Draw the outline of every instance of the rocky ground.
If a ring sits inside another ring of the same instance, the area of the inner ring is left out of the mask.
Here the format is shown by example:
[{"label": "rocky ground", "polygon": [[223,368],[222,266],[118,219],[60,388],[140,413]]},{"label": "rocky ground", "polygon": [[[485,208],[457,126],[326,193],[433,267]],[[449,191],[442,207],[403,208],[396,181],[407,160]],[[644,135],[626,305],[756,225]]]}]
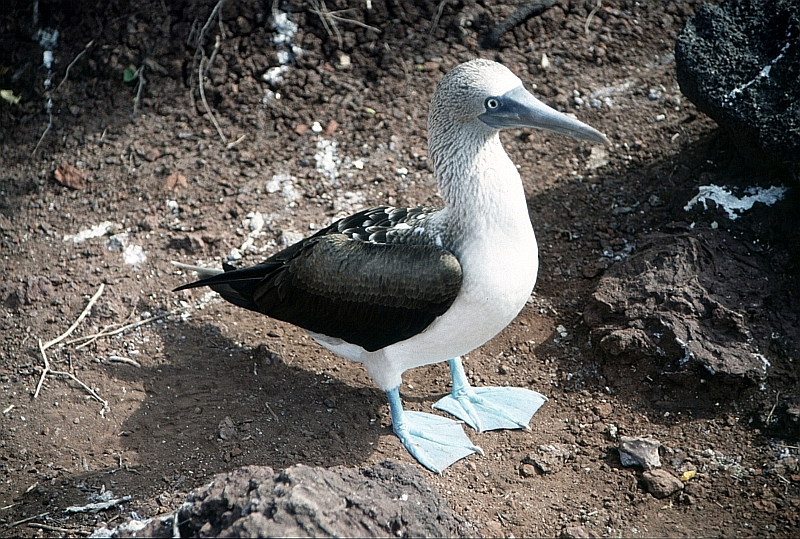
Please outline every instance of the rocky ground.
[{"label": "rocky ground", "polygon": [[[528,306],[503,333],[464,359],[473,383],[529,387],[550,398],[525,431],[467,433],[486,455],[466,458],[427,482],[448,502],[466,532],[491,536],[795,536],[800,505],[798,355],[798,202],[791,177],[752,167],[712,122],[682,96],[676,82],[673,50],[677,34],[699,2],[564,0],[502,34],[495,48],[484,48],[485,38],[523,2],[365,0],[273,3],[245,0],[211,1],[108,2],[38,2],[38,21],[30,1],[15,0],[0,7],[0,350],[0,533],[7,535],[84,535],[103,524],[170,514],[216,474],[256,465],[282,470],[293,465],[368,468],[389,459],[414,464],[391,431],[388,405],[361,367],[331,355],[296,328],[237,309],[202,291],[170,292],[188,279],[169,262],[251,264],[341,216],[372,205],[440,204],[426,156],[426,114],[431,93],[446,70],[477,55],[506,63],[544,101],[604,131],[614,144],[606,149],[543,132],[504,132],[505,148],[520,167],[540,248],[540,278]],[[426,410],[449,389],[445,365],[408,371],[401,392],[409,409]],[[724,186],[738,197],[755,194],[747,188],[789,187],[782,201],[731,214],[712,200],[690,204],[701,186]],[[624,466],[618,448],[623,435],[658,440],[661,468]],[[50,345],[76,321],[95,295],[89,315],[64,340]],[[99,512],[65,512],[90,503],[108,504]],[[43,49],[53,50],[50,69],[43,65]]]}]

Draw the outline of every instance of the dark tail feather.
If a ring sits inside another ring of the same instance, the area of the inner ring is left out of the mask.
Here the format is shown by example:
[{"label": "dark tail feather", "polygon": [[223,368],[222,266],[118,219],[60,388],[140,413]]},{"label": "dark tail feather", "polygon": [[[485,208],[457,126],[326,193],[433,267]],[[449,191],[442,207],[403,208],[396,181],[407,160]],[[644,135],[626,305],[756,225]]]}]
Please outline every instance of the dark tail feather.
[{"label": "dark tail feather", "polygon": [[255,289],[268,273],[270,268],[265,264],[258,265],[238,270],[227,264],[222,264],[225,271],[198,267],[172,262],[183,270],[192,270],[197,272],[202,279],[176,287],[173,291],[177,291],[207,286],[218,293],[227,301],[236,305],[256,312],[260,312],[258,307],[254,300]]}]

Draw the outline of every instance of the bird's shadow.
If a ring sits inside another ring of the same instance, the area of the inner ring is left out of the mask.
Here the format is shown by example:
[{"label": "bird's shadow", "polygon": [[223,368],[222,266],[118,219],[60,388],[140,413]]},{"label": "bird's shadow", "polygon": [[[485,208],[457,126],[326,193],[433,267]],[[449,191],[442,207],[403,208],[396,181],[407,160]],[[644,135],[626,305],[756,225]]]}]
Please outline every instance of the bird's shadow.
[{"label": "bird's shadow", "polygon": [[160,325],[164,346],[163,357],[134,372],[121,366],[108,366],[116,371],[112,376],[140,383],[145,392],[138,407],[121,423],[122,447],[136,454],[138,473],[151,475],[154,482],[163,477],[180,476],[182,470],[191,470],[195,481],[209,474],[250,464],[265,465],[280,469],[299,463],[322,466],[361,465],[376,448],[379,436],[391,433],[379,420],[386,403],[383,393],[376,388],[350,386],[326,374],[291,365],[262,345],[252,348],[238,344],[225,335],[217,324],[190,321]]}]

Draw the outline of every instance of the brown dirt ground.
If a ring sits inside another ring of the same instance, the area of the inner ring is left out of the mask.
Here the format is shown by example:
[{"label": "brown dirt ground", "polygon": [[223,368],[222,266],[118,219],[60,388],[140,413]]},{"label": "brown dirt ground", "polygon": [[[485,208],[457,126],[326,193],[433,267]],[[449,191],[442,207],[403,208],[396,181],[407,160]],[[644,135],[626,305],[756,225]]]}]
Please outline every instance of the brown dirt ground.
[{"label": "brown dirt ground", "polygon": [[[797,303],[796,200],[754,209],[733,222],[716,209],[682,209],[700,184],[776,183],[776,178],[747,168],[713,123],[682,97],[675,81],[672,51],[676,34],[698,2],[558,0],[556,6],[502,36],[497,50],[480,49],[480,38],[522,2],[375,0],[334,0],[326,6],[339,14],[336,41],[307,3],[295,0],[279,5],[299,26],[293,42],[305,51],[274,87],[260,77],[279,61],[270,23],[271,1],[229,0],[203,36],[207,57],[221,36],[204,92],[228,142],[242,140],[227,149],[206,114],[197,89],[196,37],[217,2],[176,0],[136,2],[40,2],[40,11],[60,33],[52,78],[57,84],[89,40],[95,40],[52,96],[53,125],[31,156],[48,122],[41,47],[35,43],[30,1],[4,2],[0,34],[0,86],[22,97],[17,105],[0,100],[0,410],[0,534],[38,536],[43,530],[11,523],[48,512],[34,522],[87,531],[102,521],[120,523],[131,510],[144,517],[168,513],[211,475],[251,463],[282,469],[293,464],[360,466],[385,460],[413,461],[391,432],[387,402],[360,366],[332,356],[296,328],[248,313],[196,291],[174,295],[170,289],[187,280],[169,260],[215,265],[247,238],[242,222],[250,212],[261,212],[268,223],[243,262],[250,263],[341,215],[366,206],[436,204],[440,199],[425,159],[427,103],[443,72],[477,55],[504,62],[547,102],[606,132],[614,142],[605,165],[592,169],[591,146],[547,133],[505,132],[504,145],[521,170],[540,247],[541,275],[530,304],[503,333],[465,359],[474,382],[530,387],[551,398],[531,422],[531,431],[468,433],[486,454],[465,459],[430,480],[453,507],[487,536],[554,536],[575,525],[597,536],[794,536],[800,503],[797,439],[780,415],[797,395]],[[638,247],[678,235],[700,237],[714,248],[742,259],[765,284],[758,308],[741,307],[742,316],[759,330],[752,337],[772,366],[765,381],[728,384],[702,373],[679,384],[597,352],[581,313],[606,271]],[[629,436],[650,435],[661,442],[664,467],[673,474],[698,470],[681,493],[658,500],[640,486],[641,471],[621,467],[611,428]],[[56,338],[74,322],[102,282],[106,288],[92,311],[66,342],[112,325],[164,314],[169,316],[77,349],[78,342],[47,349],[52,368],[71,372],[108,401],[108,412],[73,381],[49,375],[34,400],[43,365],[37,342]],[[446,367],[438,365],[407,372],[401,392],[409,408],[425,410],[449,389]],[[126,264],[107,236],[76,243],[63,238],[109,220],[148,256],[139,267]],[[63,507],[84,504],[105,489],[133,498],[128,504],[96,515],[65,515]],[[565,444],[570,456],[545,476],[524,465],[541,444]],[[319,139],[337,142],[339,176],[325,176],[316,166]],[[77,168],[86,185],[75,190],[58,184],[54,173],[64,162]],[[136,113],[137,80],[124,82],[124,70],[146,66]],[[289,182],[268,182],[281,173],[295,178]],[[316,121],[327,131],[321,135],[308,128]],[[111,356],[132,359],[141,365],[112,361]],[[439,6],[442,16],[429,36]]]}]

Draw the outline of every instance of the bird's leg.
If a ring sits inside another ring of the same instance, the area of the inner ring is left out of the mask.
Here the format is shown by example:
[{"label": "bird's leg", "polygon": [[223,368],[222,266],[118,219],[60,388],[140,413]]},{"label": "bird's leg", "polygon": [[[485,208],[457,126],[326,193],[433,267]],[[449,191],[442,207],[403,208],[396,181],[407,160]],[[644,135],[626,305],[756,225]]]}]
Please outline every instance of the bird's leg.
[{"label": "bird's leg", "polygon": [[386,392],[389,402],[394,432],[408,450],[421,464],[435,473],[439,473],[455,462],[475,452],[484,453],[481,449],[473,444],[465,434],[460,423],[440,416],[426,413],[404,410],[399,394],[399,386]]},{"label": "bird's leg", "polygon": [[453,382],[452,393],[435,403],[434,408],[447,412],[459,418],[479,432],[500,429],[529,429],[528,424],[533,415],[547,399],[538,393],[523,388],[507,387],[484,387],[474,388],[469,384],[460,357],[448,360]]}]

